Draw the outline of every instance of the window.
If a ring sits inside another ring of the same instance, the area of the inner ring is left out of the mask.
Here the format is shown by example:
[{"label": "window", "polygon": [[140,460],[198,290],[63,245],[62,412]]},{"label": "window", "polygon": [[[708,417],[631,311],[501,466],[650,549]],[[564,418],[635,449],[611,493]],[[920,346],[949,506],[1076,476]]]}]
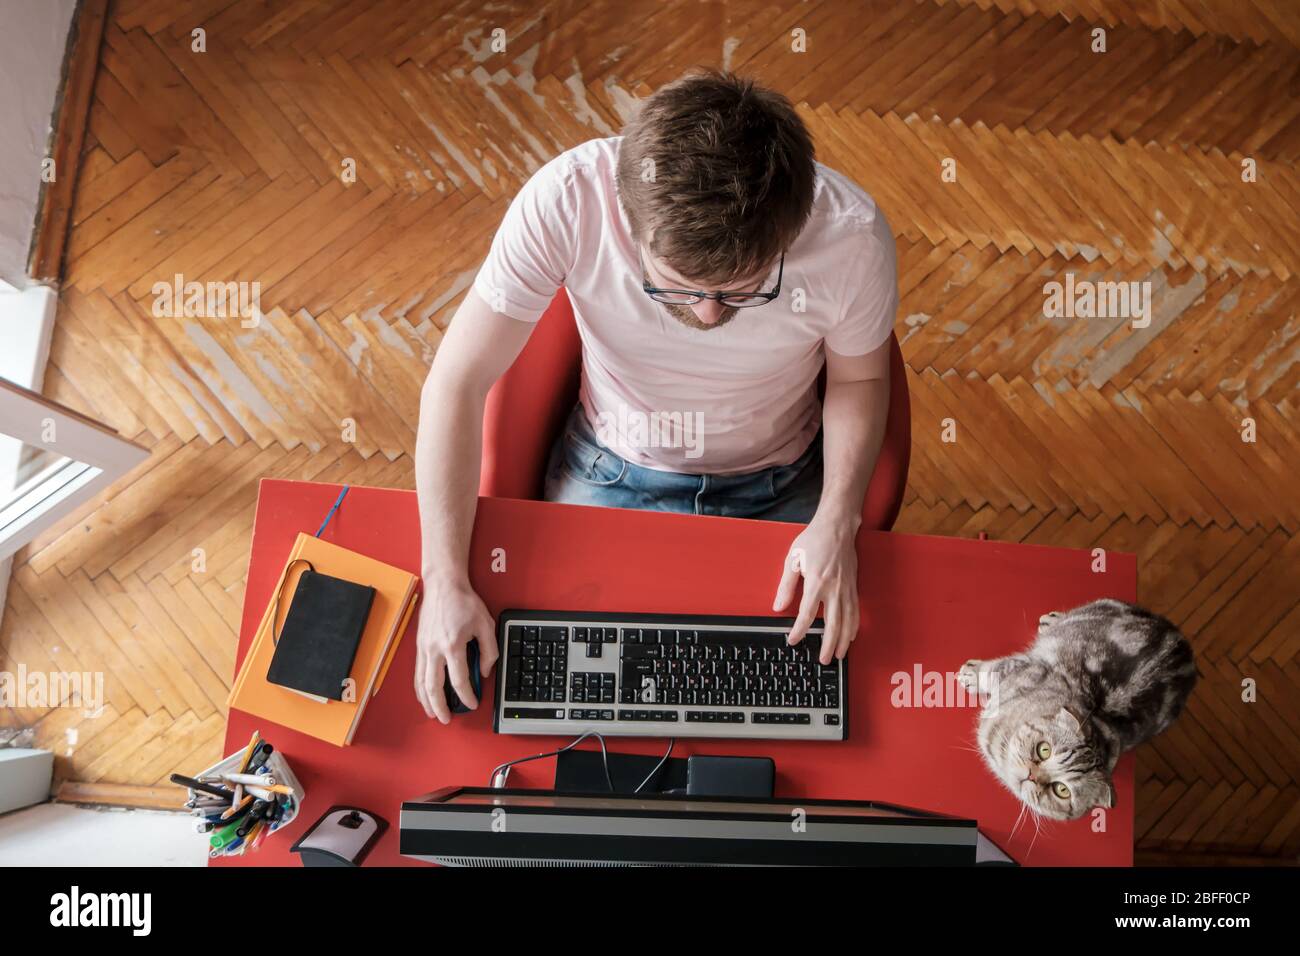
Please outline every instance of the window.
[{"label": "window", "polygon": [[44,530],[148,457],[148,450],[119,436],[114,430],[0,377],[0,561],[8,557]]}]

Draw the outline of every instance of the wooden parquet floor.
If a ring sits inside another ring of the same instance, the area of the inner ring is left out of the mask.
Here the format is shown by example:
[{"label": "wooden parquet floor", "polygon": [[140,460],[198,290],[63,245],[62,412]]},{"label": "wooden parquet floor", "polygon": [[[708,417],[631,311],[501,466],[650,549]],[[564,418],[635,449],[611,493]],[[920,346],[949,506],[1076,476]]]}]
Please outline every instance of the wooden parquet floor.
[{"label": "wooden parquet floor", "polygon": [[[0,633],[0,669],[104,671],[106,708],[96,720],[68,707],[0,712],[3,725],[33,726],[67,780],[149,784],[216,758],[233,658],[257,480],[267,475],[409,487],[420,381],[514,191],[547,158],[588,138],[616,133],[633,100],[698,63],[745,71],[790,94],[815,133],[820,158],[856,179],[881,202],[898,235],[902,303],[898,319],[913,397],[915,452],[900,530],[1136,551],[1142,601],[1172,617],[1194,641],[1203,678],[1182,721],[1139,753],[1138,860],[1211,854],[1294,860],[1300,851],[1300,432],[1296,429],[1300,381],[1300,8],[1291,0],[793,0],[472,2],[468,0],[116,0],[105,31],[79,182],[46,392],[153,449],[140,469],[19,554]],[[1043,284],[1072,272],[1080,279],[1150,282],[1151,325],[1136,330],[1125,320],[1043,318]],[[263,322],[152,316],[153,285],[180,273],[187,281],[260,282]],[[939,441],[945,418],[959,423],[957,443]],[[942,160],[956,159],[957,182],[940,179]],[[1091,52],[1095,28],[1105,28],[1107,53]],[[207,51],[192,52],[192,30],[203,28]],[[1244,418],[1255,422],[1257,441],[1240,440]]]}]

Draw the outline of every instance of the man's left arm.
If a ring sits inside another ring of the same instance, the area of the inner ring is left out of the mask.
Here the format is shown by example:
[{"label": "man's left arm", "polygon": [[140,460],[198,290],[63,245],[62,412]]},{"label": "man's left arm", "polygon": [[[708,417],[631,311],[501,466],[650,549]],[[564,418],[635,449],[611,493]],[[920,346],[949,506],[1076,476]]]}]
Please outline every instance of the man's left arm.
[{"label": "man's left arm", "polygon": [[823,605],[825,628],[820,657],[822,664],[844,657],[857,634],[860,619],[857,585],[856,535],[861,525],[865,496],[882,445],[888,412],[891,341],[887,339],[881,346],[863,355],[845,356],[826,349],[826,387],[823,405],[823,488],[819,506],[809,526],[792,542],[774,604],[774,611],[790,606],[800,578],[804,585],[798,616],[789,636],[791,644],[800,641]]}]

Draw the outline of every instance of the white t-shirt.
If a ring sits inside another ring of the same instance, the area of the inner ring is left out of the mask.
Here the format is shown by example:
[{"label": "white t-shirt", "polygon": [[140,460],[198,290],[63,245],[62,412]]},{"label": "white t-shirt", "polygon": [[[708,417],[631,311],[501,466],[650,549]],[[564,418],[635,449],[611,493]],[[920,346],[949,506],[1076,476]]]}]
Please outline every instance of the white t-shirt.
[{"label": "white t-shirt", "polygon": [[[510,205],[474,285],[476,292],[498,312],[522,321],[536,321],[562,285],[570,296],[583,348],[581,399],[599,441],[627,460],[649,468],[695,474],[735,474],[793,462],[805,451],[820,427],[821,413],[816,387],[826,348],[846,356],[864,355],[882,345],[891,334],[898,298],[894,240],[890,228],[870,196],[842,175],[818,163],[813,207],[808,223],[787,252],[780,296],[771,303],[742,310],[729,323],[707,331],[686,327],[643,291],[637,249],[616,195],[616,160],[620,137],[592,140],[555,157],[530,178]],[[761,290],[770,291],[776,279],[776,266]]]}]

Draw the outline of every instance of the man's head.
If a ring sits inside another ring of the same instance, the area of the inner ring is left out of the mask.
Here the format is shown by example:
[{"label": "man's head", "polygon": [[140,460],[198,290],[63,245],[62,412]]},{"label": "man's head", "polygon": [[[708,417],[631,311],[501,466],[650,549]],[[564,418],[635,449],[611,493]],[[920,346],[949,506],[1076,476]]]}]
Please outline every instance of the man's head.
[{"label": "man's head", "polygon": [[[801,231],[811,211],[815,176],[813,144],[803,123],[785,97],[730,74],[702,71],[661,88],[644,101],[623,132],[617,171],[619,200],[645,256],[644,268],[652,286],[703,291],[758,291],[780,257]],[[669,309],[680,319],[698,327],[716,327],[736,314],[713,299]]]}]

